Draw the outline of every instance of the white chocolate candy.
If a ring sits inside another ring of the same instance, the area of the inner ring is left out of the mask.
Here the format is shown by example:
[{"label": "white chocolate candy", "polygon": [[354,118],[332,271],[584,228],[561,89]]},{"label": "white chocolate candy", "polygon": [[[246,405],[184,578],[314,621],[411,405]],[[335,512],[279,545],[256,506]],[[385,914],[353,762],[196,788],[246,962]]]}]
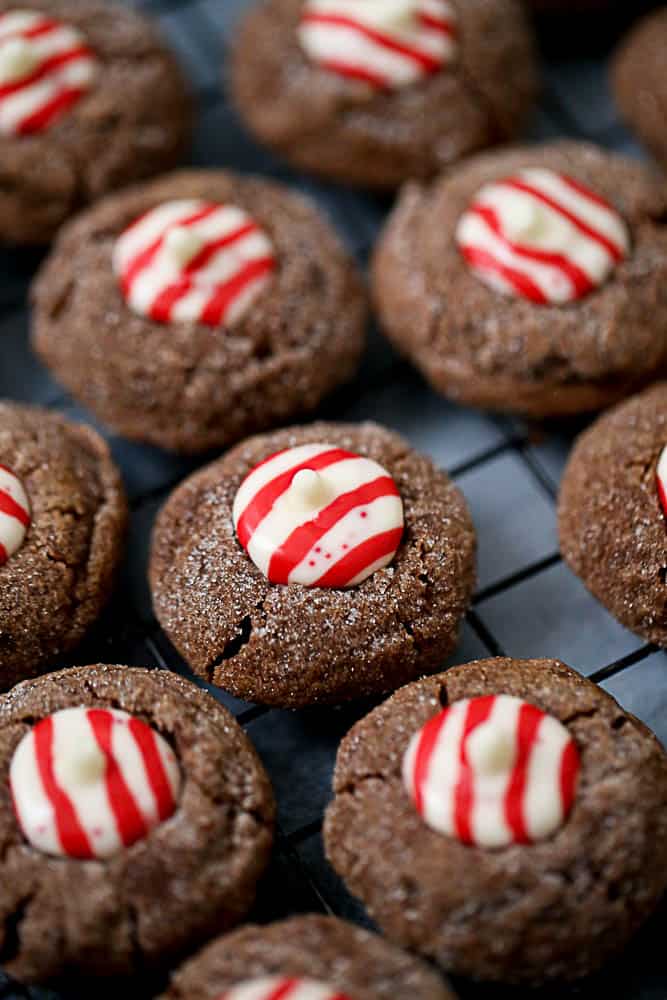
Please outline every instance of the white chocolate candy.
[{"label": "white chocolate candy", "polygon": [[220,995],[216,1000],[354,1000],[346,994],[319,981],[309,979],[284,976],[269,976],[244,981],[230,988]]},{"label": "white chocolate candy", "polygon": [[303,6],[298,32],[301,45],[310,60],[324,69],[350,79],[363,81],[373,89],[396,89],[416,82],[442,70],[454,61],[456,54],[456,15],[449,0],[306,0]]},{"label": "white chocolate candy", "polygon": [[4,465],[0,465],[0,567],[20,549],[31,521],[30,504],[22,482],[11,470]]},{"label": "white chocolate candy", "polygon": [[0,134],[11,136],[27,135],[43,131],[72,109],[93,85],[98,73],[98,62],[81,32],[40,12],[25,10],[17,10],[0,14]]},{"label": "white chocolate candy", "polygon": [[113,253],[113,267],[126,301],[133,311],[161,323],[198,322],[213,326],[231,326],[238,322],[270,282],[277,263],[272,244],[267,235],[245,211],[235,206],[212,203],[192,199],[166,202],[146,213],[123,232],[116,242]]},{"label": "white chocolate candy", "polygon": [[602,285],[630,251],[630,236],[624,220],[610,205],[587,187],[570,177],[545,168],[527,168],[510,177],[484,185],[459,221],[456,236],[460,251],[478,278],[495,290],[507,295],[527,299],[541,305],[562,305],[583,297]]},{"label": "white chocolate candy", "polygon": [[327,444],[311,444],[286,450],[267,459],[250,472],[239,488],[233,506],[233,521],[239,540],[254,563],[271,582],[321,587],[347,587],[357,584],[392,560],[400,543],[403,531],[403,505],[394,481],[384,468],[372,460]]},{"label": "white chocolate candy", "polygon": [[580,763],[577,747],[567,729],[554,717],[518,698],[505,695],[491,695],[455,702],[433,717],[412,737],[404,758],[403,775],[407,791],[425,822],[436,831],[485,848],[500,848],[513,843],[528,844],[553,835],[565,821],[573,805]]},{"label": "white chocolate candy", "polygon": [[82,858],[107,858],[145,836],[175,812],[181,784],[180,770],[174,752],[162,736],[141,720],[119,710],[76,707],[59,711],[36,724],[19,743],[12,758],[9,777],[14,806],[19,824],[28,842],[38,850],[49,854]]}]

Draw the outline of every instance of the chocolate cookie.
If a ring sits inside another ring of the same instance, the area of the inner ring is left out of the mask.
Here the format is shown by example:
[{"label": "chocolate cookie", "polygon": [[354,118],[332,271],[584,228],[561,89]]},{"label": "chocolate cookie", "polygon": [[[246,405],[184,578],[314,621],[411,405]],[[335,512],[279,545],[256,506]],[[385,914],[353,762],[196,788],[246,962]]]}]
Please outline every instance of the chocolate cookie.
[{"label": "chocolate cookie", "polygon": [[667,359],[667,195],[664,183],[641,164],[582,143],[562,142],[539,147],[515,149],[477,157],[427,188],[411,185],[405,188],[376,250],[373,269],[374,294],[384,329],[398,348],[414,362],[437,390],[464,403],[541,418],[594,410],[608,405],[665,370]]},{"label": "chocolate cookie", "polygon": [[326,393],[354,373],[363,347],[366,310],[362,286],[352,264],[331,229],[309,202],[278,184],[220,171],[185,171],[107,198],[65,228],[34,286],[34,348],[65,386],[103,421],[127,437],[186,452],[226,446],[249,433],[270,427],[315,407]]},{"label": "chocolate cookie", "polygon": [[398,0],[389,4],[370,0],[268,0],[249,13],[232,50],[232,95],[243,118],[257,136],[298,167],[344,182],[392,189],[408,178],[428,178],[473,151],[507,141],[517,133],[535,99],[536,75],[532,38],[520,5],[513,0]]},{"label": "chocolate cookie", "polygon": [[79,643],[109,597],[115,572],[121,557],[128,512],[120,477],[104,440],[90,428],[74,424],[49,411],[7,402],[0,404],[0,689],[5,690],[21,679],[36,675]]},{"label": "chocolate cookie", "polygon": [[667,80],[664,67],[664,58],[667,47],[667,8],[663,7],[641,20],[622,43],[615,56],[612,68],[612,82],[615,98],[624,118],[663,165],[667,165]]},{"label": "chocolate cookie", "polygon": [[[263,927],[249,925],[211,943],[176,972],[162,1000],[214,1000],[223,994],[229,1000],[240,1000],[249,995],[255,1000],[268,1000],[293,994],[301,1000],[393,1000],[398,997],[413,1000],[453,1000],[453,995],[436,974],[418,960],[405,954],[376,935],[332,917],[309,915],[295,917]],[[257,992],[243,992],[252,986]],[[285,994],[275,991],[285,989]]]},{"label": "chocolate cookie", "polygon": [[443,968],[478,979],[536,983],[583,976],[621,949],[656,905],[667,884],[667,755],[653,734],[598,687],[557,661],[495,659],[466,664],[403,688],[354,726],[339,748],[334,778],[335,798],[327,810],[324,833],[329,860],[390,939],[434,959]]},{"label": "chocolate cookie", "polygon": [[168,168],[179,160],[189,134],[191,111],[184,81],[176,63],[146,19],[122,6],[102,0],[30,0],[17,6],[15,0],[0,0],[0,239],[18,243],[42,243],[50,240],[64,220],[85,204],[118,187]]},{"label": "chocolate cookie", "polygon": [[561,551],[567,563],[588,588],[622,624],[658,645],[667,647],[667,383],[660,383],[623,403],[601,417],[577,439],[563,477],[559,500],[559,523]]},{"label": "chocolate cookie", "polygon": [[0,830],[3,846],[0,910],[0,961],[7,972],[26,982],[42,981],[63,974],[106,976],[137,972],[175,956],[236,923],[248,909],[271,849],[274,806],[269,781],[250,743],[227,710],[197,687],[171,672],[99,665],[70,669],[22,684],[0,699]]},{"label": "chocolate cookie", "polygon": [[454,647],[475,581],[475,535],[467,508],[457,488],[428,459],[415,453],[401,437],[373,423],[354,425],[319,423],[251,438],[180,484],[159,514],[153,536],[150,577],[155,613],[166,633],[194,671],[241,698],[287,707],[338,701],[390,690],[421,674],[437,669]]}]

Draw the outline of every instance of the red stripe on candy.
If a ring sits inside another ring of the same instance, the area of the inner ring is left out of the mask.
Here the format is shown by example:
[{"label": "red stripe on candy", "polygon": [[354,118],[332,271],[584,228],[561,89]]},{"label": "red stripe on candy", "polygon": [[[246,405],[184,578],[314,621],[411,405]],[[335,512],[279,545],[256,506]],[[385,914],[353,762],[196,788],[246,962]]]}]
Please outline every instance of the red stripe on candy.
[{"label": "red stripe on candy", "polygon": [[456,33],[454,25],[448,21],[437,17],[432,14],[424,12],[419,12],[419,18],[420,22],[423,26],[432,30],[440,32],[450,37],[454,37]]},{"label": "red stripe on candy", "polygon": [[20,80],[0,86],[0,100],[31,86],[38,82],[55,70],[76,61],[93,57],[90,49],[84,46],[79,47],[55,54],[43,62],[34,72]]},{"label": "red stripe on candy", "polygon": [[218,239],[207,243],[192,260],[188,263],[184,269],[185,273],[190,274],[201,269],[221,250],[233,244],[248,235],[257,231],[258,227],[256,223],[252,222],[248,222],[238,228],[234,231]]},{"label": "red stripe on candy", "polygon": [[63,113],[80,99],[84,92],[81,88],[69,88],[61,91],[50,101],[36,111],[22,120],[17,127],[18,134],[27,135],[45,128],[59,115]]},{"label": "red stripe on candy", "polygon": [[419,814],[423,816],[424,808],[424,797],[423,790],[428,781],[428,775],[431,759],[443,728],[451,716],[449,709],[445,709],[428,720],[422,729],[419,737],[414,758],[413,777],[413,791],[416,807]]},{"label": "red stripe on candy", "polygon": [[304,460],[277,476],[258,491],[242,513],[237,524],[237,535],[242,546],[247,549],[248,544],[257,526],[270,511],[277,500],[289,487],[296,473],[304,469],[318,471],[332,465],[337,462],[357,457],[352,453],[341,449],[331,449]]},{"label": "red stripe on candy", "polygon": [[110,807],[114,815],[119,835],[123,844],[127,847],[148,833],[147,823],[137,805],[114,755],[112,745],[112,730],[114,719],[111,713],[105,710],[91,709],[86,714],[96,740],[106,759],[105,784]]},{"label": "red stripe on candy", "polygon": [[172,221],[154,241],[136,255],[125,267],[122,278],[122,285],[125,296],[129,295],[133,284],[142,271],[149,266],[161,248],[168,232],[172,227],[191,225],[208,217],[219,209],[219,205],[208,205],[179,220]]},{"label": "red stripe on candy", "polygon": [[0,541],[0,566],[7,562],[8,558],[8,554],[6,549],[4,545]]},{"label": "red stripe on candy", "polygon": [[664,512],[667,517],[667,491],[666,491],[662,481],[659,476],[656,476],[658,494]]},{"label": "red stripe on candy", "polygon": [[3,513],[17,520],[27,528],[30,524],[30,517],[27,511],[15,501],[8,492],[0,489],[0,513]]},{"label": "red stripe on candy", "polygon": [[203,311],[200,318],[202,322],[212,325],[223,323],[227,313],[235,301],[250,284],[274,270],[276,265],[274,257],[263,257],[249,262],[229,280],[218,285]]},{"label": "red stripe on candy", "polygon": [[490,695],[474,699],[468,706],[459,748],[459,776],[454,791],[454,822],[458,837],[464,843],[469,844],[473,843],[472,824],[472,816],[474,804],[474,777],[467,758],[467,738],[476,727],[487,720],[493,708],[496,696]]},{"label": "red stripe on candy", "polygon": [[339,496],[313,519],[299,526],[272,555],[267,572],[269,582],[286,584],[292,571],[323,536],[328,531],[352,510],[358,506],[367,504],[383,496],[399,495],[393,479],[388,476],[381,476],[372,481]]},{"label": "red stripe on candy", "polygon": [[322,576],[311,585],[315,587],[344,587],[368,566],[396,551],[403,535],[403,527],[376,534],[353,549],[337,562]]},{"label": "red stripe on candy", "polygon": [[518,178],[509,178],[497,182],[504,186],[530,195],[548,206],[570,221],[579,231],[604,248],[617,263],[623,258],[623,251],[613,242],[574,213],[561,204],[558,200],[543,192],[538,187]]},{"label": "red stripe on candy", "polygon": [[156,742],[155,735],[148,726],[136,718],[131,718],[128,723],[129,730],[136,743],[141,754],[148,782],[156,802],[159,820],[164,821],[172,815],[175,804],[172,789]]},{"label": "red stripe on candy", "polygon": [[531,842],[526,826],[524,811],[524,797],[527,783],[530,758],[540,724],[544,716],[540,709],[530,704],[522,704],[519,713],[517,735],[517,756],[505,796],[504,809],[506,820],[513,834],[514,841],[521,844],[527,844]]},{"label": "red stripe on candy", "polygon": [[63,850],[70,856],[83,859],[89,859],[94,857],[93,849],[86,833],[78,818],[75,807],[66,793],[59,785],[55,777],[53,754],[54,726],[53,719],[48,717],[37,724],[33,730],[36,762],[45,794],[53,808],[56,828]]},{"label": "red stripe on candy", "polygon": [[578,748],[572,739],[564,748],[561,760],[559,780],[564,816],[568,814],[573,804],[580,767],[580,758]]},{"label": "red stripe on candy", "polygon": [[548,299],[538,285],[529,277],[518,270],[502,263],[490,253],[481,247],[469,245],[463,245],[460,250],[468,263],[474,268],[496,274],[509,284],[520,294],[532,301],[543,305],[548,304]]},{"label": "red stripe on candy", "polygon": [[380,74],[374,72],[363,66],[336,59],[321,60],[320,65],[323,69],[358,80],[380,89],[387,89],[390,85],[388,80]]},{"label": "red stripe on candy", "polygon": [[305,12],[302,17],[302,23],[322,24],[351,29],[371,41],[383,48],[403,56],[418,64],[424,70],[428,73],[434,73],[441,69],[441,61],[418,49],[397,40],[371,27],[344,15]]},{"label": "red stripe on candy", "polygon": [[577,193],[590,201],[594,204],[608,211],[610,210],[611,206],[605,199],[569,175],[563,174],[559,174],[559,179]]},{"label": "red stripe on candy", "polygon": [[482,219],[487,226],[514,254],[536,262],[554,267],[561,271],[573,285],[578,295],[584,295],[593,289],[594,285],[588,275],[577,265],[561,254],[549,252],[525,246],[508,239],[504,233],[497,213],[492,207],[481,204],[475,204],[471,206],[470,211]]}]

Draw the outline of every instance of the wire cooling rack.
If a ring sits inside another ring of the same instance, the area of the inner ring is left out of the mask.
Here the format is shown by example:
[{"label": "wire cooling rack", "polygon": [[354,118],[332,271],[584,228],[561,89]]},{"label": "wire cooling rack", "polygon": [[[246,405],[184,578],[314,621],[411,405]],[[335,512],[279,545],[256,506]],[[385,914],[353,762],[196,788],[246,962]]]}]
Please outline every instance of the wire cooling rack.
[{"label": "wire cooling rack", "polygon": [[[518,422],[455,407],[434,394],[374,330],[359,378],[324,404],[319,415],[346,420],[373,418],[399,430],[449,472],[466,495],[478,530],[479,586],[453,663],[496,654],[559,657],[608,690],[630,711],[646,721],[667,745],[667,662],[664,654],[620,627],[588,593],[559,558],[555,514],[557,487],[574,432],[535,432]],[[337,745],[354,721],[368,711],[370,704],[292,713],[245,704],[222,692],[213,692],[231,709],[258,749],[271,776],[278,800],[279,830],[274,861],[260,888],[253,919],[269,920],[304,911],[330,912],[364,923],[363,909],[349,896],[324,859],[320,833]],[[226,166],[275,177],[310,194],[328,214],[359,261],[364,265],[391,201],[321,184],[287,170],[246,135],[226,100],[222,55],[247,0],[140,0],[136,5],[155,16],[185,67],[198,101],[199,113],[191,160],[194,165]],[[109,662],[188,671],[153,619],[145,577],[151,522],[170,489],[204,460],[182,459],[111,437],[112,450],[124,474],[132,511],[127,559],[113,603],[73,661],[80,663]],[[615,114],[606,86],[606,52],[621,19],[637,14],[644,3],[619,1],[611,17],[550,21],[541,37],[546,53],[544,97],[527,137],[536,141],[562,135],[591,139],[607,147],[641,155]],[[33,252],[0,251],[0,337],[5,361],[0,368],[0,396],[56,408],[72,418],[92,422],[52,380],[29,352],[26,293],[41,256]],[[667,999],[667,963],[663,957],[667,909],[663,907],[621,958],[588,982],[526,997]],[[0,998],[66,999],[88,993],[151,997],[162,983],[138,977],[131,983],[66,984],[61,993],[21,987],[0,977]],[[522,1000],[523,992],[456,982],[462,999]],[[557,54],[564,38],[569,59]],[[573,46],[585,54],[572,58]]]}]

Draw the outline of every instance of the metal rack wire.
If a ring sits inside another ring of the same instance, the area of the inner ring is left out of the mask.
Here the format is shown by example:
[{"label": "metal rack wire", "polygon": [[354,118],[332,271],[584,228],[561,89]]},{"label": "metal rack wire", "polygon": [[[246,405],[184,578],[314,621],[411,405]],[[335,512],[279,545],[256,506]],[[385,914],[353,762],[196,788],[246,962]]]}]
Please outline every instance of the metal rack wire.
[{"label": "metal rack wire", "polygon": [[[667,664],[664,654],[622,629],[585,591],[560,560],[555,531],[555,504],[559,477],[573,433],[544,435],[540,438],[516,421],[462,410],[434,396],[374,330],[360,377],[324,405],[320,415],[337,419],[375,418],[391,425],[436,459],[461,486],[471,505],[479,536],[480,584],[465,624],[461,647],[451,662],[502,654],[559,656],[606,688],[667,739]],[[351,899],[324,860],[320,832],[337,744],[352,723],[369,709],[369,704],[292,713],[247,705],[221,692],[214,692],[233,712],[258,747],[273,780],[279,803],[279,832],[275,861],[259,893],[255,917],[268,920],[303,910],[321,910],[364,921],[363,909]],[[253,143],[243,131],[225,99],[222,52],[237,16],[250,0],[140,0],[136,5],[155,16],[186,67],[198,101],[199,119],[191,161],[196,165],[229,166],[276,177],[311,194],[332,218],[361,264],[365,263],[390,201],[335,188],[292,173]],[[161,632],[153,616],[145,576],[150,529],[155,513],[172,487],[203,461],[175,458],[112,437],[112,449],[124,473],[132,509],[130,541],[124,575],[110,608],[75,658],[78,663],[115,662],[189,672]],[[542,139],[563,135],[585,138],[631,153],[637,151],[616,117],[606,90],[603,60],[549,61],[546,65],[546,89],[529,138]],[[0,369],[0,396],[38,403],[90,422],[31,356],[27,341],[26,291],[40,259],[35,252],[0,252],[0,333],[7,361]],[[538,996],[581,997],[605,996],[649,1000],[667,997],[667,978],[660,941],[667,913],[658,914],[623,958],[589,983]],[[27,996],[42,1000],[58,994],[20,987],[0,977],[0,1000]],[[501,999],[510,992],[458,982],[461,997]],[[123,986],[124,992],[148,997],[159,984],[142,978]],[[62,996],[72,997],[87,989],[84,984],[68,985]],[[96,984],[96,993],[114,992],[113,984]]]}]

